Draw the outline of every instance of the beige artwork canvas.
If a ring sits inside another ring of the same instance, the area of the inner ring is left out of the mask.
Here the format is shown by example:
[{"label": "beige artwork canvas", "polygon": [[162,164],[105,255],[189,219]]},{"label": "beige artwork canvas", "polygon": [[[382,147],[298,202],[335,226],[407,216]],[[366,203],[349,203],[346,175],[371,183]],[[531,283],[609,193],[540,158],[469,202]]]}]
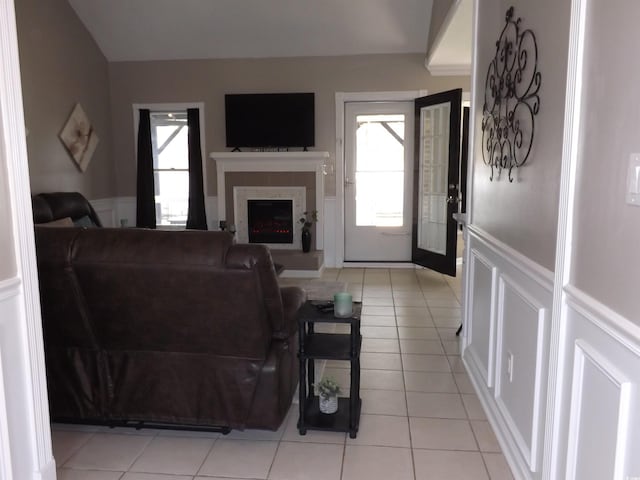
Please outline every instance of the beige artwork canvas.
[{"label": "beige artwork canvas", "polygon": [[92,126],[86,114],[79,103],[76,104],[59,136],[80,171],[84,172],[87,168],[99,141],[99,139]]}]

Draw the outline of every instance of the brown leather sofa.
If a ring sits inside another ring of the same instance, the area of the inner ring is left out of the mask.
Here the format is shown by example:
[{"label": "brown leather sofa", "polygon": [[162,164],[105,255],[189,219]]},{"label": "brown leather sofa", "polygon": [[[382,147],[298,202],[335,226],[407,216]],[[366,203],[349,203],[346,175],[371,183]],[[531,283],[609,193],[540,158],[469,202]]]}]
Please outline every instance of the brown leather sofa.
[{"label": "brown leather sofa", "polygon": [[158,426],[278,429],[288,410],[298,379],[296,364],[297,340],[296,313],[306,298],[299,288],[279,288],[269,249],[260,245],[236,244],[226,232],[174,231],[97,228],[35,228],[51,418],[55,421]]}]

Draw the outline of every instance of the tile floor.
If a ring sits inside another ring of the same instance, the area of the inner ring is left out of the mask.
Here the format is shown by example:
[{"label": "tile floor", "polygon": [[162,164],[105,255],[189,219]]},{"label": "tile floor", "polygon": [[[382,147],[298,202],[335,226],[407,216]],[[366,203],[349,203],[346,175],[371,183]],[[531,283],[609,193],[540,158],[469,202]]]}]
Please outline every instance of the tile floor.
[{"label": "tile floor", "polygon": [[[305,437],[297,434],[297,404],[293,406],[278,432],[252,431],[234,431],[225,436],[219,434],[83,427],[53,425],[53,446],[60,480],[189,480],[221,479],[326,480],[375,480],[379,479],[416,480],[500,480],[513,478],[467,376],[460,358],[455,332],[460,320],[460,279],[451,279],[427,270],[399,269],[355,269],[325,270],[323,280],[344,281],[356,300],[363,300],[362,331],[363,335],[361,389],[363,408],[358,436],[353,440],[343,433],[309,431]],[[323,371],[348,386],[348,362],[327,362]]]}]

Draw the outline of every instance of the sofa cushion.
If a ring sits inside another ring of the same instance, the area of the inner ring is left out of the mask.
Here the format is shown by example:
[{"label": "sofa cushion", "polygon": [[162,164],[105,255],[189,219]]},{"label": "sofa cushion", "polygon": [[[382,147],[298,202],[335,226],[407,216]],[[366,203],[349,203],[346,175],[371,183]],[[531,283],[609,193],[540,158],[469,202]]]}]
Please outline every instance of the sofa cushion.
[{"label": "sofa cushion", "polygon": [[74,223],[70,217],[66,217],[59,219],[55,220],[51,220],[51,221],[38,224],[39,226],[46,227],[73,227]]}]

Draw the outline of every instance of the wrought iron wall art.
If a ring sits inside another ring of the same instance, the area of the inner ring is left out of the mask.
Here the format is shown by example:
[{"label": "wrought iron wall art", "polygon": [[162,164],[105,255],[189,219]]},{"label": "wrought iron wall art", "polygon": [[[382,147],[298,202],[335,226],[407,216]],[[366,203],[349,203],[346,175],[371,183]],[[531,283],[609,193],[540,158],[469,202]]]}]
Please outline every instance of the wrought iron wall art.
[{"label": "wrought iron wall art", "polygon": [[531,152],[535,130],[535,117],[538,113],[540,106],[539,92],[541,84],[541,74],[538,70],[538,50],[535,34],[529,29],[521,30],[521,18],[514,19],[514,8],[510,7],[506,14],[506,23],[496,43],[496,53],[489,66],[485,84],[482,127],[482,153],[484,163],[491,167],[491,182],[496,172],[499,177],[503,169],[508,169],[509,182],[513,182],[512,169],[524,165]]}]

